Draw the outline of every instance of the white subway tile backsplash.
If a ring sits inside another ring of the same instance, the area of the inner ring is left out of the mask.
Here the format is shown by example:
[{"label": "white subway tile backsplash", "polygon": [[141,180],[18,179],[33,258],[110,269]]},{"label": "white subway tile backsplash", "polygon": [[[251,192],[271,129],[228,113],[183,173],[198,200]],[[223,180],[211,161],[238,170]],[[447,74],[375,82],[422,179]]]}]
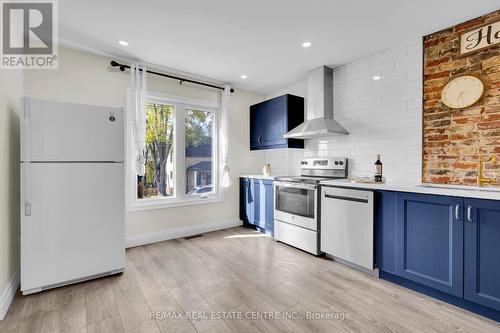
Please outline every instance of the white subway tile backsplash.
[{"label": "white subway tile backsplash", "polygon": [[382,76],[383,79],[378,81],[374,81],[371,83],[371,87],[372,91],[379,91],[377,92],[384,91],[384,89],[386,89],[391,88],[400,84],[404,83],[408,81],[406,75],[399,75],[401,76],[387,77]]},{"label": "white subway tile backsplash", "polygon": [[342,66],[336,69],[336,74],[340,77],[349,76],[353,76],[354,78],[357,74],[365,72],[370,69],[370,58],[366,58],[356,61],[350,63],[349,66]]},{"label": "white subway tile backsplash", "polygon": [[370,89],[370,84],[366,83],[365,79],[361,84],[342,89],[338,89],[338,87],[334,87],[334,91],[337,95],[344,96],[361,96],[366,93],[370,92],[371,88]]},{"label": "white subway tile backsplash", "polygon": [[[387,57],[387,59],[397,59],[407,54],[408,54],[408,44],[404,44],[399,46],[386,49],[382,51],[382,55]],[[374,56],[376,57],[371,56],[367,58],[371,58],[372,65],[378,65],[375,61],[376,59],[380,59],[380,57]]]},{"label": "white subway tile backsplash", "polygon": [[405,66],[393,67],[395,68],[383,71],[382,72],[382,78],[384,79],[396,77],[404,75],[418,71],[417,65],[418,66],[420,66],[420,74],[422,73],[421,68],[422,64],[420,63],[418,64],[409,64]]},{"label": "white subway tile backsplash", "polygon": [[335,109],[335,115],[339,117],[343,114],[348,115],[349,115],[351,110],[350,109],[350,104],[345,104],[343,105],[337,105]]},{"label": "white subway tile backsplash", "polygon": [[413,91],[409,90],[411,91],[407,91],[399,92],[393,91],[389,92],[385,95],[384,95],[382,99],[384,104],[391,104],[396,102],[405,101],[406,101],[415,97],[415,93],[414,89]]},{"label": "white subway tile backsplash", "polygon": [[405,56],[403,56],[399,58],[395,59],[395,65],[396,67],[400,67],[408,65],[413,66],[417,63],[422,62],[422,55],[420,54],[408,54]]},{"label": "white subway tile backsplash", "polygon": [[420,90],[418,93],[418,98],[412,99],[407,100],[407,106],[409,110],[411,109],[420,114],[422,109],[422,93]]},{"label": "white subway tile backsplash", "polygon": [[377,106],[382,104],[382,97],[375,97],[368,100],[364,100],[355,102],[351,104],[351,111],[362,110],[369,110],[370,107]]},{"label": "white subway tile backsplash", "polygon": [[412,81],[417,81],[422,82],[422,72],[418,71],[414,71],[407,74],[407,79],[409,82]]},{"label": "white subway tile backsplash", "polygon": [[371,107],[370,108],[370,113],[373,114],[393,113],[400,112],[404,110],[407,110],[407,102],[405,101],[400,101],[402,102],[398,102],[390,104],[384,104]]},{"label": "white subway tile backsplash", "polygon": [[[336,119],[349,131],[350,135],[305,140],[305,149],[266,150],[266,160],[272,165],[274,174],[298,174],[300,161],[303,157],[318,157],[325,156],[349,158],[349,175],[354,176],[372,176],[376,154],[381,154],[381,159],[384,165],[384,176],[390,181],[419,183],[421,172],[422,54],[422,40],[418,38],[403,45],[382,51],[358,61],[334,69],[334,111]],[[301,80],[268,94],[266,99],[288,93],[305,97],[307,90],[307,80]],[[382,75],[382,81],[373,81],[373,75]]]}]

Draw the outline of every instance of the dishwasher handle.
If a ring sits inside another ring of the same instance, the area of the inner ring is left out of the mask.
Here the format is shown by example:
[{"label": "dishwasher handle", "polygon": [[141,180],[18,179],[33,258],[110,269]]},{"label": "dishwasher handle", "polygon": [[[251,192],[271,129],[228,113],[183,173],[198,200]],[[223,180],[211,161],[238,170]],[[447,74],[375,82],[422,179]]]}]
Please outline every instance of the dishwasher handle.
[{"label": "dishwasher handle", "polygon": [[349,201],[364,203],[368,203],[368,199],[363,199],[359,198],[351,197],[336,195],[329,194],[325,193],[325,198],[335,199]]}]

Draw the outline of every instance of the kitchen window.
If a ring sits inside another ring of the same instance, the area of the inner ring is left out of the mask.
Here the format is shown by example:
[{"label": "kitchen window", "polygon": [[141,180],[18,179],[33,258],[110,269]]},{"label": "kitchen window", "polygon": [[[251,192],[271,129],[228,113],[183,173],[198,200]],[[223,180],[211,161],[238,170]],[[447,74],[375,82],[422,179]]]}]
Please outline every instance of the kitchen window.
[{"label": "kitchen window", "polygon": [[[219,106],[214,103],[191,100],[151,93],[146,100],[146,120],[145,147],[143,154],[145,161],[145,176],[136,176],[135,163],[129,163],[129,174],[128,205],[129,210],[141,210],[210,202],[220,200],[218,182],[218,126]],[[133,143],[129,136],[129,156],[133,156]]]}]

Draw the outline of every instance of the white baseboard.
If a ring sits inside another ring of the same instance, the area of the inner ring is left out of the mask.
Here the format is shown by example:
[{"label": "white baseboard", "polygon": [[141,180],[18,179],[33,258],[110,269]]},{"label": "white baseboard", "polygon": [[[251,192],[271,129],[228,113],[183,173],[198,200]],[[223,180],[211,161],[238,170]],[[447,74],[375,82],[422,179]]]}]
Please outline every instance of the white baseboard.
[{"label": "white baseboard", "polygon": [[18,268],[0,297],[0,322],[4,319],[15,295],[20,283],[20,268]]},{"label": "white baseboard", "polygon": [[238,219],[220,221],[176,228],[143,234],[135,236],[127,237],[125,242],[126,248],[129,248],[158,242],[168,240],[196,235],[203,233],[219,230],[240,226],[243,223]]}]

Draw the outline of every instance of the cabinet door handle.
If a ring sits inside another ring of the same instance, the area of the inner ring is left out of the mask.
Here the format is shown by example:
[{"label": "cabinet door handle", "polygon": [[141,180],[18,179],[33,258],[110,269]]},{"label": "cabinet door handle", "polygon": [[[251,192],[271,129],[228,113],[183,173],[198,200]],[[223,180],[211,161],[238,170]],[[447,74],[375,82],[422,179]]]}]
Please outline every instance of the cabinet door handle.
[{"label": "cabinet door handle", "polygon": [[469,205],[467,208],[467,221],[469,222],[473,222],[472,217],[472,206]]},{"label": "cabinet door handle", "polygon": [[460,206],[458,203],[455,207],[455,219],[459,220],[460,218],[459,214]]},{"label": "cabinet door handle", "polygon": [[261,136],[258,136],[258,142],[261,143],[262,141]]}]

